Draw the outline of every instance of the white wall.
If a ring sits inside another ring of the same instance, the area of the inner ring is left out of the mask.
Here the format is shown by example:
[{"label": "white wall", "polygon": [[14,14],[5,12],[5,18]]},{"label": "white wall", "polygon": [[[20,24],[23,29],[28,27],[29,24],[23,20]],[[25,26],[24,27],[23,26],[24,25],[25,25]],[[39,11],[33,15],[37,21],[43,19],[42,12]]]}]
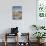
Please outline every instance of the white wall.
[{"label": "white wall", "polygon": [[[33,35],[31,33],[32,31],[30,27],[32,24],[36,24],[36,0],[1,0],[0,3],[0,34],[4,33],[6,30],[12,27],[14,27],[18,26],[19,27],[19,31],[22,32],[30,32],[30,35]],[[16,6],[17,5],[21,5],[23,8],[22,12],[23,10],[22,19],[23,20],[12,20],[12,6]],[[7,32],[8,32],[8,31],[7,30]]]}]

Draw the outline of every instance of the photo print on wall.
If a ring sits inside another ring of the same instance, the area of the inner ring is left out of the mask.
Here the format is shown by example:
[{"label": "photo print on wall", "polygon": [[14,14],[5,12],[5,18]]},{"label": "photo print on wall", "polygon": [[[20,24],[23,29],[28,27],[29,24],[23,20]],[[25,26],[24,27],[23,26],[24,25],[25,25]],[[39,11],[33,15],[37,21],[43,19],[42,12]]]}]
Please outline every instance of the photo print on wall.
[{"label": "photo print on wall", "polygon": [[14,20],[18,20],[22,19],[22,6],[13,6],[12,9],[12,19]]}]

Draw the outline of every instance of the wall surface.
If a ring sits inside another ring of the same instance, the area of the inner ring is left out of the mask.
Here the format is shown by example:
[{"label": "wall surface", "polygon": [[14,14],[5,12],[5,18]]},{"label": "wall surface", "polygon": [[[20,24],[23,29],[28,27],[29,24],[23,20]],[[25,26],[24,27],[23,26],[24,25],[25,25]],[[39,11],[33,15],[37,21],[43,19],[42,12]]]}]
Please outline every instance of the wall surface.
[{"label": "wall surface", "polygon": [[[13,27],[17,27],[15,26],[19,27],[19,32],[29,32],[31,37],[32,35],[32,31],[30,27],[32,24],[36,24],[36,0],[1,0],[0,3],[0,34],[2,34],[6,32],[10,32],[9,28]],[[12,6],[22,6],[22,13],[23,11],[22,16],[22,20],[13,20],[12,17]]]}]

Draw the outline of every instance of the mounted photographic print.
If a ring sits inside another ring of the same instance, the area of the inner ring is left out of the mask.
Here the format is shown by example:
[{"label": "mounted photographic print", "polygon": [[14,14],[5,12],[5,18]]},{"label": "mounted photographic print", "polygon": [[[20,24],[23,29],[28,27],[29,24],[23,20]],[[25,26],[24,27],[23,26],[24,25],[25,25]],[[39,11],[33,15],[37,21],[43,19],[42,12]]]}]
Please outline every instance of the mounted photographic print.
[{"label": "mounted photographic print", "polygon": [[22,19],[22,6],[13,6],[12,9],[12,16],[13,20],[17,20]]},{"label": "mounted photographic print", "polygon": [[43,26],[41,25],[45,26],[46,24],[46,0],[37,0],[36,3],[37,3],[36,6],[36,11],[37,9],[36,14],[37,12],[36,17],[36,24],[39,25]]}]

